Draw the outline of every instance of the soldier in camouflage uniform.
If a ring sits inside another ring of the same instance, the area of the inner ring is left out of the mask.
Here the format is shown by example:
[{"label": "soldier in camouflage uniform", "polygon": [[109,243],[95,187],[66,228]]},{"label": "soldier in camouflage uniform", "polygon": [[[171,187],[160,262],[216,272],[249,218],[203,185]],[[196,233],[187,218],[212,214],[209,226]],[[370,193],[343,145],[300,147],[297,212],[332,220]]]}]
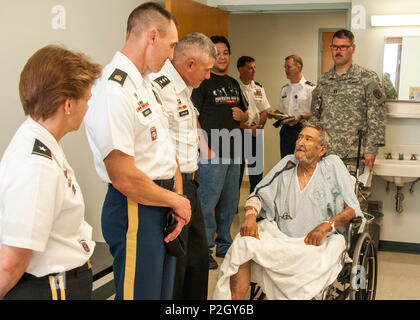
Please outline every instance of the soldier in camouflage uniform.
[{"label": "soldier in camouflage uniform", "polygon": [[[328,154],[336,154],[343,160],[352,175],[355,175],[358,151],[359,133],[363,136],[359,155],[365,160],[359,162],[359,175],[364,170],[364,165],[369,166],[371,171],[378,151],[378,147],[385,146],[385,117],[386,111],[384,103],[385,99],[385,94],[376,73],[358,65],[352,63],[352,57],[355,50],[354,37],[350,31],[344,29],[338,31],[334,34],[331,46],[332,55],[335,66],[323,75],[319,81],[315,90],[312,101],[312,115],[325,123],[330,139]],[[358,197],[362,199],[361,204],[362,210],[367,210],[367,198],[370,193],[370,189],[362,188],[362,192]]]}]

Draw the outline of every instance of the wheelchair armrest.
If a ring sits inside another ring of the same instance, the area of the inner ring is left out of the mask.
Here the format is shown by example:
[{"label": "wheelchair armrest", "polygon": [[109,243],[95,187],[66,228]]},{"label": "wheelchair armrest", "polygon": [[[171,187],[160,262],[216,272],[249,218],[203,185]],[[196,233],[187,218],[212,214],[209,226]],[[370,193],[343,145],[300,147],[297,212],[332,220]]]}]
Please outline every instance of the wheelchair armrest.
[{"label": "wheelchair armrest", "polygon": [[352,219],[349,223],[351,225],[353,225],[353,228],[356,227],[360,226],[362,224],[363,220],[363,218],[361,217],[356,217]]},{"label": "wheelchair armrest", "polygon": [[349,250],[351,245],[351,241],[355,233],[355,229],[356,230],[358,231],[363,222],[363,217],[354,217],[348,224],[348,229],[346,242],[347,246],[346,251],[348,251]]}]

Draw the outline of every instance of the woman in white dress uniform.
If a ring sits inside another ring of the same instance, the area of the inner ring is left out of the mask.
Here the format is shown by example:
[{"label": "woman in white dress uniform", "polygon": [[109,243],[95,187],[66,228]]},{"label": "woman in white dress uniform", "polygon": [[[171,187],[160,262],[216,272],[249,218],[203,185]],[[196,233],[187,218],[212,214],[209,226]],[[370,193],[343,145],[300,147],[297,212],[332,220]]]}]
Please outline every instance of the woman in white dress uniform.
[{"label": "woman in white dress uniform", "polygon": [[0,299],[90,299],[92,289],[92,275],[89,259],[93,252],[95,244],[92,240],[92,228],[84,220],[84,203],[82,194],[72,169],[68,163],[59,142],[68,132],[78,130],[87,109],[92,85],[101,73],[101,66],[89,60],[85,55],[69,51],[59,46],[50,45],[40,49],[28,60],[21,74],[19,86],[20,98],[27,119],[18,129],[3,155],[0,165]]}]

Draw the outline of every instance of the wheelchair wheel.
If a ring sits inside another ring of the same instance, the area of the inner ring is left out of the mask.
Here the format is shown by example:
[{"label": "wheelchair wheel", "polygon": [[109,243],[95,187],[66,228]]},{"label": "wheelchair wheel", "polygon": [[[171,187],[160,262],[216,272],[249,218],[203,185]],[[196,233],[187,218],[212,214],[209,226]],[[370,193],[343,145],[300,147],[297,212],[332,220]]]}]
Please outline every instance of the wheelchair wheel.
[{"label": "wheelchair wheel", "polygon": [[368,233],[364,233],[359,236],[353,252],[353,260],[350,277],[350,284],[351,288],[349,298],[352,300],[375,300],[377,281],[377,254],[374,242]]}]

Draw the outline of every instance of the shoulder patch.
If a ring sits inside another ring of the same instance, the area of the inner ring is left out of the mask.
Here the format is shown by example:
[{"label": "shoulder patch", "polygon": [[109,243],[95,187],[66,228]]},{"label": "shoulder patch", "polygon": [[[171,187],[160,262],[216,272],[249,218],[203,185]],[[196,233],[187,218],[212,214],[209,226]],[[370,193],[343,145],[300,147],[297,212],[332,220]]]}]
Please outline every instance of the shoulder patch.
[{"label": "shoulder patch", "polygon": [[310,86],[316,86],[314,84],[309,81],[307,81],[304,83]]},{"label": "shoulder patch", "polygon": [[373,94],[376,99],[378,99],[378,100],[382,98],[382,95],[381,90],[380,90],[377,88],[373,90]]},{"label": "shoulder patch", "polygon": [[385,99],[385,94],[383,89],[378,82],[377,82],[373,80],[367,85],[367,93],[372,95],[379,103],[382,103]]},{"label": "shoulder patch", "polygon": [[167,85],[171,82],[170,81],[167,77],[163,75],[164,76],[157,77],[159,78],[154,79],[154,83],[155,81],[162,89]]},{"label": "shoulder patch", "polygon": [[126,79],[127,75],[127,73],[117,68],[114,71],[111,75],[108,80],[112,80],[118,82],[122,86],[124,83]]},{"label": "shoulder patch", "polygon": [[51,151],[46,145],[39,140],[35,138],[35,142],[33,147],[32,154],[33,154],[45,157],[51,160],[52,160],[52,156]]},{"label": "shoulder patch", "polygon": [[262,84],[261,84],[258,82],[254,81],[254,83],[258,86],[262,88],[263,87]]}]

